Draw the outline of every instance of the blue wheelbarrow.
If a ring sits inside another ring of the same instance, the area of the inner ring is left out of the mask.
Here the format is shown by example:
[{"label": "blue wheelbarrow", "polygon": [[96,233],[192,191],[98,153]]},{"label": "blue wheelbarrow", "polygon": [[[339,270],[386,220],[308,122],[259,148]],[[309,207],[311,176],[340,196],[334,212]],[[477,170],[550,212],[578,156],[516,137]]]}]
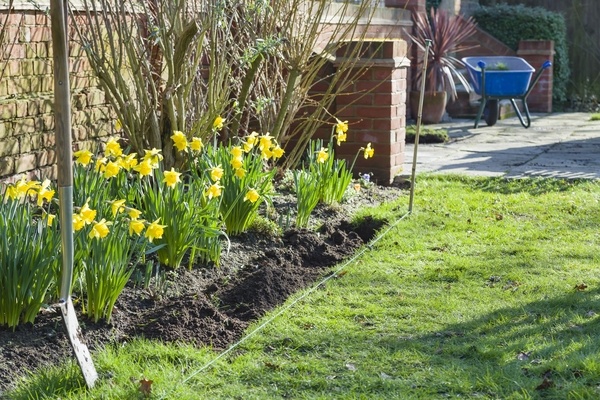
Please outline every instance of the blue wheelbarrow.
[{"label": "blue wheelbarrow", "polygon": [[[509,99],[523,127],[528,128],[532,122],[527,104],[527,98],[541,77],[544,70],[552,65],[550,61],[546,61],[533,80],[531,79],[535,69],[522,58],[505,56],[485,56],[483,57],[467,57],[462,59],[466,66],[470,79],[477,94],[481,95],[481,101],[474,126],[476,129],[483,115],[489,127],[493,125],[498,121],[499,107],[498,100]],[[516,102],[519,98],[522,101],[526,122]]]}]

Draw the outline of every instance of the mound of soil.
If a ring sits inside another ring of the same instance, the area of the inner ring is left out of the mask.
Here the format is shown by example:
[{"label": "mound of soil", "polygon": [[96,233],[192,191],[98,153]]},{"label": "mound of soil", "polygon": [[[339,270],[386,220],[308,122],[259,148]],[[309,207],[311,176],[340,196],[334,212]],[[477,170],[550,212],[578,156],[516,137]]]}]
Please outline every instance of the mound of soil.
[{"label": "mound of soil", "polygon": [[[282,303],[292,294],[310,285],[328,273],[330,267],[342,261],[371,239],[386,222],[366,217],[357,227],[349,222],[349,217],[356,209],[395,199],[402,195],[399,188],[370,186],[360,190],[341,206],[317,208],[314,213],[319,229],[289,229],[281,236],[271,236],[251,232],[232,238],[229,251],[224,254],[219,267],[196,266],[192,269],[182,268],[162,274],[159,280],[154,278],[151,286],[145,289],[131,285],[127,286],[117,301],[110,324],[104,322],[94,323],[78,312],[78,318],[90,350],[98,349],[107,344],[123,342],[141,336],[166,342],[188,342],[198,346],[209,345],[218,350],[225,349],[240,338],[248,324]],[[0,326],[0,399],[4,392],[14,386],[19,377],[42,366],[59,363],[73,356],[58,307],[50,307],[41,311],[34,324],[20,325],[14,332]],[[275,198],[275,207],[290,207],[289,195]],[[77,298],[74,306],[79,310]]]}]

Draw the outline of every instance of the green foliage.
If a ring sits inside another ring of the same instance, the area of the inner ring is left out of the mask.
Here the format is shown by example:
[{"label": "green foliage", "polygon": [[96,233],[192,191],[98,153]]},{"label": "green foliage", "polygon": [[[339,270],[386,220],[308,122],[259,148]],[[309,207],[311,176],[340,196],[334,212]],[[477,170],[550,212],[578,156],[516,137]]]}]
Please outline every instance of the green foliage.
[{"label": "green foliage", "polygon": [[142,256],[147,240],[140,236],[132,236],[128,235],[129,227],[129,220],[124,213],[120,213],[109,226],[110,231],[105,238],[89,238],[89,229],[81,230],[75,233],[75,242],[80,254],[77,258],[83,274],[82,279],[84,283],[82,287],[85,294],[84,312],[96,322],[103,318],[109,323],[115,303],[128,281],[136,265]]},{"label": "green foliage", "polygon": [[33,322],[46,298],[48,292],[52,284],[56,283],[56,274],[59,262],[56,256],[59,250],[60,237],[56,228],[48,225],[48,220],[35,215],[34,206],[29,203],[27,199],[8,199],[3,195],[4,200],[0,202],[0,326],[14,328],[21,323]]},{"label": "green foliage", "polygon": [[297,207],[296,226],[300,228],[307,227],[310,215],[313,210],[319,202],[319,190],[321,186],[317,176],[305,170],[294,170],[293,173],[297,202]]},{"label": "green foliage", "polygon": [[352,171],[347,167],[345,159],[335,159],[334,144],[331,139],[327,148],[323,147],[323,140],[312,140],[307,151],[307,163],[310,174],[314,176],[320,184],[318,190],[319,201],[328,205],[341,202],[344,195],[352,179]]},{"label": "green foliage", "polygon": [[590,121],[600,121],[600,113],[593,113],[590,117]]},{"label": "green foliage", "polygon": [[523,5],[513,5],[500,4],[493,6],[479,8],[473,15],[479,26],[514,50],[518,49],[519,40],[554,40],[555,54],[553,68],[554,77],[553,84],[553,99],[557,101],[565,101],[567,94],[567,87],[570,77],[566,26],[564,17],[561,13],[552,12],[540,7],[527,7]]},{"label": "green foliage", "polygon": [[[446,143],[449,139],[448,133],[446,129],[437,129],[429,127],[425,127],[421,126],[419,134],[419,143]],[[405,143],[414,143],[416,136],[416,125],[410,125],[406,127],[406,132]]]}]

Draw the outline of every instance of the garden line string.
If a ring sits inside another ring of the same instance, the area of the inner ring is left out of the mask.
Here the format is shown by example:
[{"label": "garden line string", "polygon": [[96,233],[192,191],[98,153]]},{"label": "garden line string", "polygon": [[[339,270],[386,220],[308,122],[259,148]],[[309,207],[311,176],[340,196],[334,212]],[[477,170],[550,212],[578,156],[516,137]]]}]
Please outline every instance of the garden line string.
[{"label": "garden line string", "polygon": [[[389,226],[381,233],[355,254],[352,258],[345,262],[333,272],[315,285],[307,290],[296,299],[286,306],[280,307],[282,308],[248,334],[221,353],[202,367],[192,373],[186,378],[179,383],[184,384],[219,361],[267,326],[278,317],[315,291],[327,282],[336,276],[351,263],[364,254],[367,250],[371,250],[374,244],[384,237],[388,232],[399,224],[399,223],[412,213],[407,212]],[[166,392],[160,399],[165,399],[167,395],[171,393],[177,385],[172,389]]]}]

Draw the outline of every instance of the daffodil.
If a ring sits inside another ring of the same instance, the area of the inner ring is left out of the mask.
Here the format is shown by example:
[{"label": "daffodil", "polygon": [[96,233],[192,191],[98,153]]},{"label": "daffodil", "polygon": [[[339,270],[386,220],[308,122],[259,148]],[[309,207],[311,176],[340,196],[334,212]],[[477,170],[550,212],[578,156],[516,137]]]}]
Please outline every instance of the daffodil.
[{"label": "daffodil", "polygon": [[259,137],[259,150],[263,151],[266,149],[270,149],[272,146],[272,141],[273,137],[268,133]]},{"label": "daffodil", "polygon": [[96,216],[96,210],[90,209],[88,203],[86,202],[81,208],[79,214],[81,218],[85,224],[89,224],[93,222]]},{"label": "daffodil", "polygon": [[367,159],[373,157],[374,153],[374,149],[371,147],[371,143],[368,143],[368,144],[364,151],[364,158]]},{"label": "daffodil", "polygon": [[87,236],[91,239],[95,238],[99,239],[100,238],[104,238],[109,234],[109,230],[108,226],[111,222],[107,222],[104,218],[100,221],[95,223]]},{"label": "daffodil", "polygon": [[246,194],[244,197],[243,201],[250,201],[251,203],[255,203],[260,197],[259,193],[254,189],[250,189]]},{"label": "daffodil", "polygon": [[131,153],[124,157],[120,157],[117,161],[118,165],[122,168],[128,171],[130,170],[137,165],[138,165],[138,161],[136,157],[138,155],[135,153]]},{"label": "daffodil", "polygon": [[244,152],[248,153],[253,149],[254,145],[246,141],[247,142],[243,142],[243,148]]},{"label": "daffodil", "polygon": [[210,172],[210,176],[212,180],[216,182],[216,181],[220,180],[223,175],[224,171],[220,164],[219,166],[213,167]]},{"label": "daffodil", "polygon": [[160,218],[159,218],[148,226],[145,233],[145,237],[152,243],[154,239],[158,239],[162,238],[166,225],[161,225],[159,224]]},{"label": "daffodil", "polygon": [[54,196],[55,192],[54,190],[50,190],[48,189],[50,185],[50,180],[46,179],[45,179],[42,184],[38,191],[37,198],[37,205],[41,207],[44,201],[50,202]]},{"label": "daffodil", "polygon": [[16,190],[18,198],[22,198],[35,193],[39,189],[40,185],[38,181],[28,181],[23,175],[20,180],[15,183]]},{"label": "daffodil", "polygon": [[122,155],[122,149],[120,145],[116,139],[112,138],[107,142],[105,150],[105,156],[110,157],[118,157]]},{"label": "daffodil", "polygon": [[172,136],[171,137],[172,141],[173,140],[174,144],[178,151],[185,151],[187,148],[188,144],[186,136],[183,132],[179,131],[174,131]]},{"label": "daffodil", "polygon": [[56,217],[56,215],[55,214],[47,213],[46,216],[47,225],[50,226],[52,226],[54,221]]},{"label": "daffodil", "polygon": [[327,160],[329,156],[328,152],[328,149],[322,147],[320,151],[317,154],[317,162],[321,163],[325,163]]},{"label": "daffodil", "polygon": [[111,210],[114,218],[117,214],[122,212],[126,210],[125,209],[124,205],[126,200],[125,199],[122,199],[118,200],[114,200],[111,204]]},{"label": "daffodil", "polygon": [[214,121],[213,124],[213,128],[217,130],[221,130],[222,129],[224,124],[224,120],[221,116],[217,116]]},{"label": "daffodil", "polygon": [[237,178],[242,179],[246,174],[246,170],[243,168],[237,168],[236,170],[235,168],[234,174]]},{"label": "daffodil", "polygon": [[245,142],[252,147],[257,143],[259,135],[257,132],[253,131],[251,134],[246,137],[246,141]]},{"label": "daffodil", "polygon": [[122,130],[122,123],[120,119],[116,119],[115,124],[114,126],[116,131],[118,131]]},{"label": "daffodil", "polygon": [[230,151],[230,155],[231,154],[233,158],[241,158],[243,155],[243,148],[242,150],[241,146],[233,146]]},{"label": "daffodil", "polygon": [[165,171],[164,173],[164,177],[163,181],[167,186],[171,188],[175,186],[178,182],[181,182],[180,177],[181,173],[178,172],[173,169],[172,167],[170,171]]},{"label": "daffodil", "polygon": [[195,137],[193,137],[191,142],[190,142],[189,146],[192,150],[193,151],[198,152],[202,150],[203,146],[204,146],[202,141],[201,138]]},{"label": "daffodil", "polygon": [[261,152],[261,155],[264,160],[269,160],[273,155],[272,151],[268,148],[263,148]]},{"label": "daffodil", "polygon": [[272,149],[272,153],[273,157],[277,159],[282,157],[284,153],[284,150],[278,145],[277,145]]},{"label": "daffodil", "polygon": [[88,150],[82,149],[84,150],[80,150],[73,153],[75,158],[76,158],[76,162],[84,166],[88,165],[91,161],[93,154]]},{"label": "daffodil", "polygon": [[121,168],[119,164],[117,162],[109,161],[106,165],[103,172],[104,172],[104,178],[109,179],[114,177],[117,176]]},{"label": "daffodil", "polygon": [[18,196],[18,192],[15,185],[9,185],[6,189],[5,195],[5,199],[7,198],[11,200],[15,200]]},{"label": "daffodil", "polygon": [[158,163],[163,160],[163,157],[160,149],[153,148],[150,150],[145,150],[145,155],[144,153],[143,161],[149,160],[153,168],[158,166]]},{"label": "daffodil", "polygon": [[210,199],[215,198],[221,196],[222,190],[222,186],[217,183],[213,183],[207,190],[205,194]]},{"label": "daffodil", "polygon": [[230,161],[232,168],[237,169],[241,168],[243,165],[243,158],[241,157],[235,157]]},{"label": "daffodil", "polygon": [[76,232],[80,230],[85,226],[85,222],[82,217],[78,214],[73,214],[72,220],[73,226],[73,230]]},{"label": "daffodil", "polygon": [[139,236],[144,229],[145,228],[145,224],[143,220],[139,220],[135,219],[129,222],[129,233],[130,237],[134,233],[138,235]]},{"label": "daffodil", "polygon": [[153,165],[151,160],[149,159],[142,161],[141,163],[134,167],[132,168],[136,171],[142,176],[147,176],[152,174],[153,170]]},{"label": "daffodil", "polygon": [[335,127],[336,135],[345,134],[348,130],[348,121],[343,121],[343,122],[336,118],[337,123],[336,123]]},{"label": "daffodil", "polygon": [[103,173],[106,167],[108,160],[106,157],[102,157],[102,158],[97,159],[95,165],[95,169],[98,173],[99,172]]},{"label": "daffodil", "polygon": [[336,136],[337,141],[337,145],[340,146],[343,141],[344,143],[347,139],[347,133],[338,133]]},{"label": "daffodil", "polygon": [[141,214],[141,210],[140,212],[139,210],[129,207],[127,208],[127,212],[130,218],[134,220],[138,219]]}]

